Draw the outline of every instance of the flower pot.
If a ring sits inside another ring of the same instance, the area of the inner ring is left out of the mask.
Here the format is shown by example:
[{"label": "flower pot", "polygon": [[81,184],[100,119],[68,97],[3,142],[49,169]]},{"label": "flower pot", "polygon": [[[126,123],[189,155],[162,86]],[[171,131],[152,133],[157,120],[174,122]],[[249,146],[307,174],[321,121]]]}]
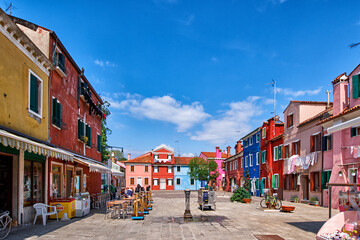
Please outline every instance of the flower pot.
[{"label": "flower pot", "polygon": [[251,199],[244,198],[243,201],[244,203],[249,204],[251,201]]},{"label": "flower pot", "polygon": [[282,206],[282,211],[286,212],[290,212],[294,211],[295,207],[296,206]]}]

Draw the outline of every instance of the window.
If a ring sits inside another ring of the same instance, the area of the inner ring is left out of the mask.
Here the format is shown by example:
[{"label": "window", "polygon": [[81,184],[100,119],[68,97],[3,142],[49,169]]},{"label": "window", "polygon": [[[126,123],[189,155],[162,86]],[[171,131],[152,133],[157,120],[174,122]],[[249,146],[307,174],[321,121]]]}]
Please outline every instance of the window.
[{"label": "window", "polygon": [[181,183],[181,179],[180,178],[176,178],[176,185],[180,185]]},{"label": "window", "polygon": [[167,184],[168,186],[172,186],[173,184],[173,179],[167,179]]},{"label": "window", "polygon": [[300,141],[296,141],[298,142],[293,142],[292,145],[292,155],[300,155]]},{"label": "window", "polygon": [[276,188],[275,189],[279,188],[279,174],[274,174],[272,177],[272,188]]},{"label": "window", "polygon": [[130,185],[134,185],[134,178],[132,176],[130,179]]},{"label": "window", "polygon": [[153,172],[156,173],[158,173],[159,169],[158,170],[158,166],[154,166],[153,168]]},{"label": "window", "polygon": [[145,178],[145,185],[149,185],[149,178]]},{"label": "window", "polygon": [[358,179],[358,174],[357,174],[358,172],[357,168],[350,168],[348,169],[349,183],[353,184],[354,183],[358,183],[357,177]]},{"label": "window", "polygon": [[51,171],[52,176],[51,180],[50,191],[51,197],[57,198],[62,196],[62,185],[61,187],[62,179],[62,165],[54,164],[52,164]]},{"label": "window", "polygon": [[312,135],[310,138],[310,148],[311,152],[321,151],[321,139],[320,134],[315,134],[317,135]]},{"label": "window", "polygon": [[287,145],[285,147],[285,158],[289,158],[290,156],[290,147],[291,146]]},{"label": "window", "polygon": [[274,147],[274,161],[277,161],[278,159],[278,155],[279,151],[278,153],[278,147],[276,147],[278,146]]},{"label": "window", "polygon": [[97,134],[97,151],[100,152],[101,152],[102,149],[101,144],[102,139],[101,135]]},{"label": "window", "polygon": [[333,150],[332,149],[332,135],[330,134],[331,135],[327,135],[323,137],[323,151]]},{"label": "window", "polygon": [[256,152],[256,165],[259,165],[260,163],[259,152]]},{"label": "window", "polygon": [[30,112],[36,116],[42,118],[42,99],[43,91],[42,93],[43,84],[42,80],[33,72],[29,69],[29,93],[28,102],[29,100],[28,106],[29,112]]},{"label": "window", "polygon": [[75,178],[75,189],[76,193],[82,192],[83,188],[83,173],[82,168],[77,168],[75,172],[76,173]]},{"label": "window", "polygon": [[234,163],[234,170],[238,169],[237,168],[237,160],[235,160]]},{"label": "window", "polygon": [[253,154],[249,154],[250,164],[250,166],[253,166]]},{"label": "window", "polygon": [[266,136],[266,127],[263,127],[262,130],[262,138],[263,140]]},{"label": "window", "polygon": [[44,163],[35,161],[27,160],[25,160],[24,163],[24,197],[23,195],[24,201],[24,207],[27,206],[31,206],[36,203],[43,202],[44,202],[44,181],[45,183],[44,174]]},{"label": "window", "polygon": [[245,159],[245,167],[248,167],[248,156],[246,156]]},{"label": "window", "polygon": [[191,185],[195,185],[195,179],[194,178],[190,178],[190,183]]},{"label": "window", "polygon": [[181,166],[177,166],[177,172],[180,172],[181,170]]},{"label": "window", "polygon": [[256,184],[255,182],[256,186],[256,189],[259,189],[259,180],[260,179],[256,178]]},{"label": "window", "polygon": [[84,122],[80,119],[78,119],[78,139],[82,141],[84,140],[85,133],[84,128],[85,127]]},{"label": "window", "polygon": [[167,172],[170,173],[174,172],[171,170],[173,170],[171,166],[168,166],[167,168]]},{"label": "window", "polygon": [[145,172],[148,172],[148,166],[145,166]]},{"label": "window", "polygon": [[359,98],[360,94],[360,75],[355,75],[353,76],[352,77],[352,89],[353,99]]},{"label": "window", "polygon": [[260,134],[258,132],[256,135],[256,143],[258,143],[260,138]]},{"label": "window", "polygon": [[264,151],[262,151],[262,163],[266,163],[266,150]]},{"label": "window", "polygon": [[155,160],[159,159],[159,157],[160,156],[156,155],[154,156]]},{"label": "window", "polygon": [[290,190],[290,175],[286,174],[285,177],[284,182],[285,180],[284,189],[285,190]]},{"label": "window", "polygon": [[86,144],[88,147],[92,147],[91,143],[92,141],[92,130],[90,126],[91,125],[86,125],[86,134],[87,140]]},{"label": "window", "polygon": [[360,135],[360,127],[352,127],[351,130],[351,137],[358,136]]},{"label": "window", "polygon": [[56,70],[59,74],[62,77],[66,76],[65,60],[65,56],[56,48],[54,54],[54,59],[53,57],[55,68],[56,66]]},{"label": "window", "polygon": [[326,184],[330,182],[329,181],[331,176],[332,171],[325,171],[321,172],[321,189],[326,189],[328,188]]},{"label": "window", "polygon": [[293,127],[293,114],[292,113],[288,115],[287,118],[287,126],[288,128]]},{"label": "window", "polygon": [[171,160],[172,159],[172,155],[168,155],[168,160]]},{"label": "window", "polygon": [[299,174],[291,174],[292,179],[291,184],[292,188],[290,189],[294,190],[299,191],[298,178]]},{"label": "window", "polygon": [[283,157],[283,145],[279,145],[278,148],[278,159],[282,159]]},{"label": "window", "polygon": [[244,146],[247,147],[248,147],[248,139],[244,140]]},{"label": "window", "polygon": [[311,172],[310,175],[310,187],[311,191],[314,191],[319,192],[320,190],[320,172]]},{"label": "window", "polygon": [[130,170],[132,172],[134,172],[134,165],[131,165]]},{"label": "window", "polygon": [[55,98],[53,96],[52,101],[52,124],[53,124],[61,129],[62,127],[62,106],[59,101]]},{"label": "window", "polygon": [[157,186],[158,184],[158,179],[153,179],[153,185]]},{"label": "window", "polygon": [[253,145],[253,137],[252,135],[249,139],[249,146]]}]

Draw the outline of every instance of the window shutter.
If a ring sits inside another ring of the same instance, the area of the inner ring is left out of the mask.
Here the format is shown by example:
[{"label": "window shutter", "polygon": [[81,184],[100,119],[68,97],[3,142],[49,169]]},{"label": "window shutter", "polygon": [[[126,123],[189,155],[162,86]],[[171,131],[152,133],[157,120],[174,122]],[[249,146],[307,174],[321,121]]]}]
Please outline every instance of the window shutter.
[{"label": "window shutter", "polygon": [[59,103],[58,106],[59,112],[58,119],[59,127],[62,128],[62,104]]},{"label": "window shutter", "polygon": [[324,190],[322,189],[327,189],[326,185],[327,179],[327,172],[321,172],[321,189]]},{"label": "window shutter", "polygon": [[353,76],[352,77],[352,85],[353,99],[358,98],[359,96],[359,75],[355,75]]},{"label": "window shutter", "polygon": [[312,191],[316,190],[314,188],[314,173],[310,173],[310,190]]},{"label": "window shutter", "polygon": [[92,147],[92,129],[89,125],[89,137],[88,144],[89,142],[89,147]]},{"label": "window shutter", "polygon": [[281,144],[278,148],[278,159],[282,159],[282,147]]},{"label": "window shutter", "polygon": [[315,148],[314,147],[314,136],[311,136],[310,139],[310,146],[311,152],[314,152]]},{"label": "window shutter", "polygon": [[356,135],[356,128],[351,128],[351,137],[357,136]]},{"label": "window shutter", "polygon": [[326,138],[324,135],[322,138],[322,151],[326,151]]},{"label": "window shutter", "polygon": [[275,183],[275,175],[272,175],[272,180],[271,178],[272,185],[271,183],[272,187],[272,188],[276,188]]},{"label": "window shutter", "polygon": [[333,149],[332,148],[332,133],[329,137],[329,150]]},{"label": "window shutter", "polygon": [[56,118],[57,120],[56,113],[57,115],[56,106],[57,100],[58,99],[54,98],[52,100],[52,111],[53,109],[52,114],[52,123],[56,125]]},{"label": "window shutter", "polygon": [[81,122],[79,118],[78,121],[78,139],[81,139]]},{"label": "window shutter", "polygon": [[34,111],[34,112],[38,113],[38,93],[37,78],[33,75],[31,73],[30,84],[30,110]]}]

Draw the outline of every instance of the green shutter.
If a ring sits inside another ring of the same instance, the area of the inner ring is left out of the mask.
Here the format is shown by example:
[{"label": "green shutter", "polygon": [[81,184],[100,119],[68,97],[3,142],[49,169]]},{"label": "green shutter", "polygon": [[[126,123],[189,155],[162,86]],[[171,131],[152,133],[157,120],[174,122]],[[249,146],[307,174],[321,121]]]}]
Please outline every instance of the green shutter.
[{"label": "green shutter", "polygon": [[56,108],[57,104],[57,100],[58,99],[54,98],[52,100],[52,123],[56,125],[57,113]]},{"label": "green shutter", "polygon": [[352,85],[353,99],[358,98],[359,96],[359,75],[355,75],[353,76],[352,77]]},{"label": "green shutter", "polygon": [[59,111],[58,120],[59,125],[58,125],[61,129],[62,127],[62,106],[59,102],[58,107]]},{"label": "green shutter", "polygon": [[38,82],[37,78],[33,75],[31,73],[30,84],[30,110],[32,110],[34,112],[38,113]]},{"label": "green shutter", "polygon": [[276,188],[275,183],[275,175],[272,175],[272,188]]},{"label": "green shutter", "polygon": [[97,151],[101,152],[101,135],[97,135]]},{"label": "green shutter", "polygon": [[357,136],[356,135],[356,128],[351,128],[351,137]]},{"label": "green shutter", "polygon": [[86,135],[88,139],[87,144],[90,148],[91,146],[91,139],[92,141],[91,137],[92,133],[91,135],[91,127],[88,125],[86,125]]},{"label": "green shutter", "polygon": [[327,172],[321,172],[321,189],[327,189],[326,185],[327,181]]},{"label": "green shutter", "polygon": [[281,144],[278,148],[278,159],[282,159],[282,147]]}]

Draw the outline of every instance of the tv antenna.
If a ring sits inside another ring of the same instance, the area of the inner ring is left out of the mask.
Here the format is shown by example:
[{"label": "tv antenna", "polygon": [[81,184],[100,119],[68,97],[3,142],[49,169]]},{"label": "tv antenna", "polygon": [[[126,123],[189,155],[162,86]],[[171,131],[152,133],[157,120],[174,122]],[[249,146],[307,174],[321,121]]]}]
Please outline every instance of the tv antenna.
[{"label": "tv antenna", "polygon": [[273,132],[273,136],[275,136],[276,117],[276,110],[275,112],[276,108],[276,82],[273,78],[271,83],[267,83],[266,85],[271,84],[274,89],[274,113],[273,111],[274,115],[274,118],[273,123],[274,121]]},{"label": "tv antenna", "polygon": [[17,8],[15,7],[14,6],[12,2],[11,2],[6,5],[9,5],[5,11],[7,12],[10,11],[9,15],[11,16],[12,15],[12,11]]}]

